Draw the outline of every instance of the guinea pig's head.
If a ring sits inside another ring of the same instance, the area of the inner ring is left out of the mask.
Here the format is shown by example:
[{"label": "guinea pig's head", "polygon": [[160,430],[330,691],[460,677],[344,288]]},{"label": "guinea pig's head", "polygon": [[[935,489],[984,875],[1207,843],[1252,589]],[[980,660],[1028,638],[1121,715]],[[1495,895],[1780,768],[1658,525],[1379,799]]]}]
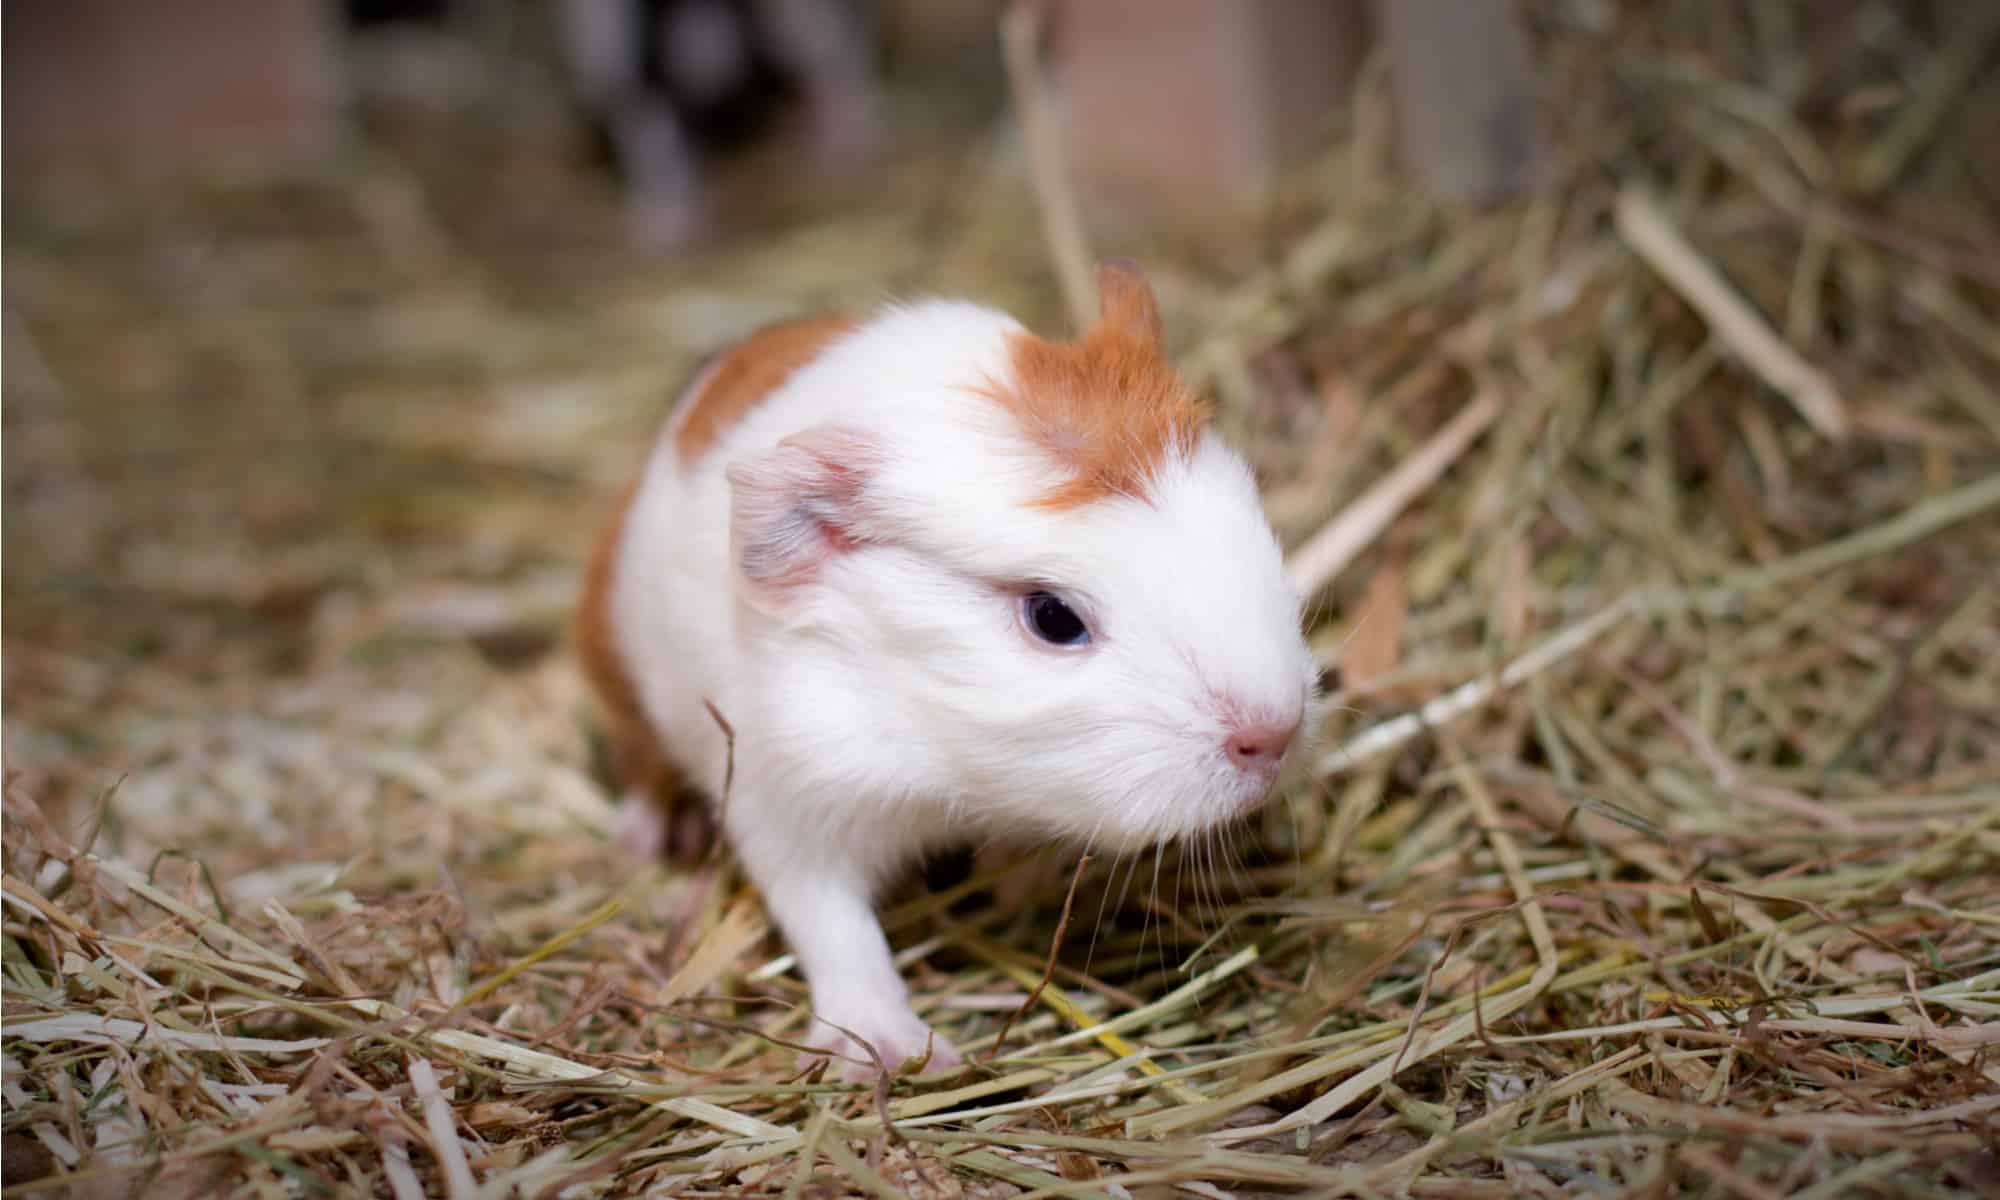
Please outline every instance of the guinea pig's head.
[{"label": "guinea pig's head", "polygon": [[1101,321],[1075,342],[1054,343],[1011,329],[996,360],[925,411],[949,414],[917,431],[824,426],[791,437],[765,457],[731,470],[733,545],[743,594],[816,645],[817,659],[860,680],[885,733],[881,750],[911,764],[908,787],[961,803],[964,821],[1013,831],[1025,825],[1116,851],[1211,829],[1249,813],[1267,798],[1303,736],[1317,673],[1300,631],[1300,606],[1246,465],[1210,428],[1206,409],[1163,362],[1156,304],[1142,279],[1127,267],[1101,270]]}]

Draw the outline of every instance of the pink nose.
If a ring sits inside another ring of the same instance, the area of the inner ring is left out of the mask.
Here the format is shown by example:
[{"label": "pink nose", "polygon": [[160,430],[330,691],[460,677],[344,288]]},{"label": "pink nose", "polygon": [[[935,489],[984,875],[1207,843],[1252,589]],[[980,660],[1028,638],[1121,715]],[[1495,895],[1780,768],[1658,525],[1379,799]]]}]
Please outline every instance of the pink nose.
[{"label": "pink nose", "polygon": [[1294,717],[1287,721],[1255,721],[1235,725],[1229,730],[1225,744],[1225,751],[1231,761],[1242,771],[1274,774],[1299,729],[1299,718]]}]

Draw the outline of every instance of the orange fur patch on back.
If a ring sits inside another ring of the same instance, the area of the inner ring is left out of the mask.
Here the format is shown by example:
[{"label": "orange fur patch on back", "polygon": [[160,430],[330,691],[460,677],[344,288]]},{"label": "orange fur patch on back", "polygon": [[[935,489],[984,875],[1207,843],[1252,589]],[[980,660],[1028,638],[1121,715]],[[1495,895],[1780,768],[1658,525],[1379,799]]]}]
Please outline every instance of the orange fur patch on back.
[{"label": "orange fur patch on back", "polygon": [[629,676],[611,624],[609,604],[618,547],[630,505],[638,489],[635,482],[618,497],[612,515],[599,532],[586,567],[581,598],[574,618],[573,637],[582,667],[606,718],[614,769],[622,786],[654,792],[663,802],[668,798],[670,769],[645,718],[635,686]]},{"label": "orange fur patch on back", "polygon": [[619,542],[637,487],[636,483],[622,492],[592,548],[572,629],[576,653],[603,716],[612,773],[620,790],[639,793],[665,813],[667,857],[678,863],[700,861],[715,833],[704,800],[682,788],[682,780],[646,717],[612,627],[609,607]]},{"label": "orange fur patch on back", "polygon": [[1189,390],[1162,357],[1158,313],[1149,288],[1133,268],[1109,263],[1099,269],[1101,320],[1079,339],[1058,344],[1029,334],[1015,334],[1011,346],[1012,386],[987,392],[1014,416],[1031,441],[1054,459],[1068,478],[1037,501],[1043,508],[1068,509],[1113,496],[1142,496],[1159,465],[1171,455],[1189,453],[1210,417],[1209,407]]},{"label": "orange fur patch on back", "polygon": [[[669,811],[670,830],[685,825],[683,815],[699,823],[707,817],[699,799],[683,795],[679,775],[647,719],[611,621],[610,599],[624,526],[639,485],[634,482],[619,497],[591,549],[572,630],[576,653],[604,717],[613,771],[621,788],[642,792]],[[732,424],[855,323],[847,317],[827,316],[792,321],[762,328],[728,350],[705,371],[675,434],[675,449],[684,464],[693,462]],[[673,833],[669,847],[686,855],[685,838]]]},{"label": "orange fur patch on back", "polygon": [[732,425],[801,367],[815,359],[834,339],[852,330],[857,322],[845,316],[831,315],[798,319],[763,327],[729,349],[709,367],[697,393],[684,401],[689,407],[675,434],[675,447],[683,465],[692,464]]}]

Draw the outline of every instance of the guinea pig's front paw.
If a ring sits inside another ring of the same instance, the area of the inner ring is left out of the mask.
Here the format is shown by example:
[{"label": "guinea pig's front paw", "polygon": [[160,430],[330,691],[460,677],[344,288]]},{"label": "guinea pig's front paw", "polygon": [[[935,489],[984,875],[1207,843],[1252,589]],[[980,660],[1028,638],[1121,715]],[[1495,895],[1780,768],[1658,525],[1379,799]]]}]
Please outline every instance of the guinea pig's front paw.
[{"label": "guinea pig's front paw", "polygon": [[908,1061],[929,1059],[921,1070],[934,1071],[956,1066],[963,1060],[954,1046],[906,1008],[900,1011],[825,1015],[814,1022],[813,1046],[833,1057],[835,1070],[846,1080],[860,1082],[875,1078],[883,1067],[892,1075],[897,1074]]}]

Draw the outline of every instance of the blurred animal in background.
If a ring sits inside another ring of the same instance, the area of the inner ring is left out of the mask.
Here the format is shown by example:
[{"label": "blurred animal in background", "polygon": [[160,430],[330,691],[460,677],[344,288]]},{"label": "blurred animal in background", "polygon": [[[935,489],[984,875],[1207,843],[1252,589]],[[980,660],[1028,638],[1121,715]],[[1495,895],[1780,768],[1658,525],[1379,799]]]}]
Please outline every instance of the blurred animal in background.
[{"label": "blurred animal in background", "polygon": [[629,240],[642,249],[673,249],[722,226],[738,207],[722,197],[738,194],[731,159],[752,148],[797,192],[866,167],[880,144],[878,64],[885,0],[402,0],[343,0],[348,54],[359,94],[382,102],[381,111],[471,112],[515,152],[531,157],[548,149],[546,115],[590,144],[595,166],[613,171],[623,190]]},{"label": "blurred animal in background", "polygon": [[845,174],[865,163],[880,140],[869,11],[859,0],[560,0],[555,13],[563,57],[580,103],[605,143],[627,189],[628,218],[636,241],[655,250],[683,244],[707,228],[711,217],[708,167],[713,157],[767,132],[789,110],[802,119],[804,174]]}]

